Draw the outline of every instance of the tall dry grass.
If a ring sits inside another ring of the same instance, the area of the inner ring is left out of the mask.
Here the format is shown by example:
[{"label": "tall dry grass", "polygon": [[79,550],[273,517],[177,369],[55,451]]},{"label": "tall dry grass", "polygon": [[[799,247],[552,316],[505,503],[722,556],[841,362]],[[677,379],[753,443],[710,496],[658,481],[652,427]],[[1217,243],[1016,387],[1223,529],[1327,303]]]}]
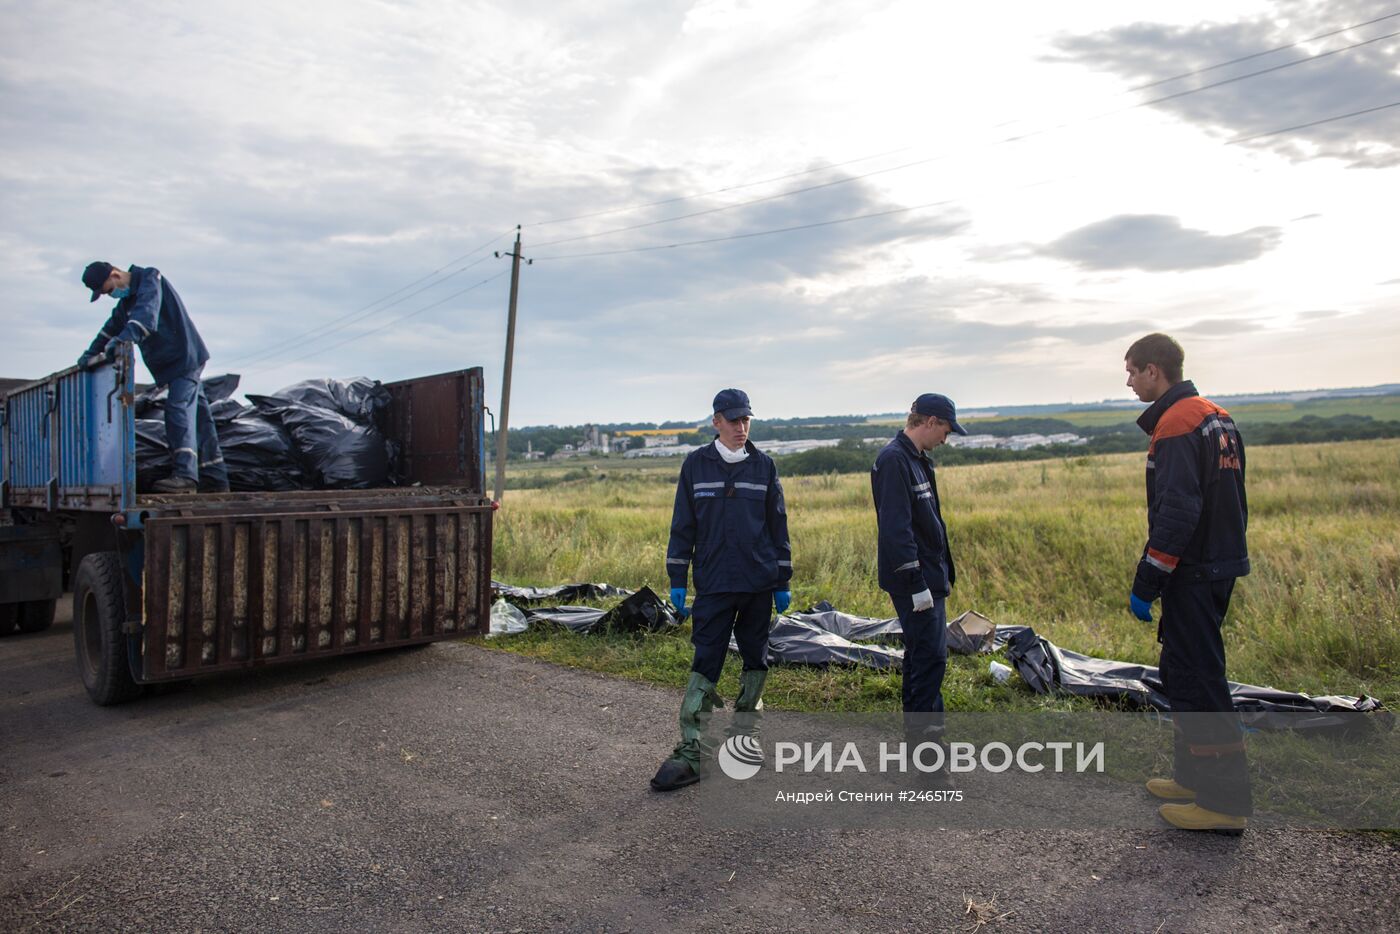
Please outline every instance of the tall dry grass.
[{"label": "tall dry grass", "polygon": [[[1254,449],[1249,452],[1250,549],[1254,572],[1239,582],[1225,628],[1230,677],[1315,694],[1367,692],[1392,703],[1400,699],[1400,610],[1400,440]],[[1155,627],[1136,622],[1126,609],[1128,591],[1145,533],[1142,455],[1114,455],[1050,461],[968,466],[939,470],[939,484],[957,565],[958,583],[949,601],[949,615],[973,608],[1001,623],[1026,623],[1062,646],[1100,656],[1156,663]],[[497,519],[494,576],[517,584],[543,584],[591,580],[666,592],[664,561],[677,466],[609,470],[605,477],[510,493]],[[794,607],[825,599],[853,614],[891,616],[888,600],[876,585],[876,529],[866,475],[789,478],[785,484],[795,564]],[[682,677],[690,652],[683,639],[609,642],[537,633],[516,643],[516,650],[656,681]],[[897,679],[879,673],[836,671],[775,680],[797,692],[796,701],[818,707],[879,705],[898,695]],[[950,673],[949,691],[973,708],[1004,701],[1003,692],[966,659]]]}]

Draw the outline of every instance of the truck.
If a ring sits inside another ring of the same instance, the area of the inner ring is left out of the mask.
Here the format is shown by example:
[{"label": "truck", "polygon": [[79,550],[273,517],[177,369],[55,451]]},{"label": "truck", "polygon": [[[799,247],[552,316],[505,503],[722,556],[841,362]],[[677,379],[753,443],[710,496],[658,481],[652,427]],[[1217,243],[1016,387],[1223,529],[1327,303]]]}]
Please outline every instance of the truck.
[{"label": "truck", "polygon": [[66,585],[72,589],[74,650],[78,675],[92,701],[104,706],[134,699],[148,686],[209,674],[415,645],[488,631],[493,504],[485,492],[484,385],[480,367],[383,384],[391,400],[385,411],[384,430],[399,451],[399,485],[373,489],[154,495],[136,489],[134,348],[123,342],[111,360],[89,369],[73,367],[0,395],[0,633],[46,629]]}]

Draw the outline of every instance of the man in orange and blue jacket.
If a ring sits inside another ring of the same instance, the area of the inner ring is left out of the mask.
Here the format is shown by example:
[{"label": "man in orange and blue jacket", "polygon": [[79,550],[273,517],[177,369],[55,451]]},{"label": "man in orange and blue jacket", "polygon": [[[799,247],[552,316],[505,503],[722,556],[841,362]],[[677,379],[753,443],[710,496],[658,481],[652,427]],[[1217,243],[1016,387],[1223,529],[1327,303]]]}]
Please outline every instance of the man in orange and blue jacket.
[{"label": "man in orange and blue jacket", "polygon": [[1182,379],[1184,352],[1177,342],[1165,334],[1150,334],[1133,343],[1125,354],[1127,384],[1148,407],[1137,423],[1151,437],[1147,458],[1148,540],[1140,559],[1129,599],[1132,613],[1143,622],[1152,622],[1151,604],[1160,597],[1163,604],[1157,637],[1161,644],[1160,673],[1173,716],[1175,739],[1173,778],[1148,781],[1148,791],[1169,802],[1158,809],[1164,820],[1184,829],[1241,832],[1252,809],[1242,733],[1229,690],[1221,628],[1236,579],[1249,573],[1244,447],[1230,413],[1199,395],[1192,381]]}]

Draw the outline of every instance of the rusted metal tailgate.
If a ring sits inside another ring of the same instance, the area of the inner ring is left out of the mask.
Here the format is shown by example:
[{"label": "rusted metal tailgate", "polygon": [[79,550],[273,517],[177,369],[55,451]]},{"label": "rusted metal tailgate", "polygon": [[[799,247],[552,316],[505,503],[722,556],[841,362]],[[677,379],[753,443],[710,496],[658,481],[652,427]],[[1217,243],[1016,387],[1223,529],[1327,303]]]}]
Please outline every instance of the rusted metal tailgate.
[{"label": "rusted metal tailgate", "polygon": [[487,631],[489,615],[492,508],[485,500],[433,502],[431,498],[386,497],[381,503],[345,503],[317,509],[308,505],[287,512],[214,510],[149,517],[145,530],[143,680],[155,681],[406,645]]}]

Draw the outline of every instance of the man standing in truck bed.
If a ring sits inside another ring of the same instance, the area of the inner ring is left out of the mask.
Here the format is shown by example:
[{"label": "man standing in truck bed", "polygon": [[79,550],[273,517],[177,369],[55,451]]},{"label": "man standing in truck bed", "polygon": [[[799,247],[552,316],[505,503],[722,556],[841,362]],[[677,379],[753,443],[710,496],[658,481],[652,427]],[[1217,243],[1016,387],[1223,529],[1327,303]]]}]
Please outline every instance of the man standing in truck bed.
[{"label": "man standing in truck bed", "polygon": [[168,399],[165,409],[167,443],[173,459],[173,475],[152,485],[156,493],[227,492],[229,483],[210,408],[199,381],[209,354],[177,293],[157,268],[133,266],[124,271],[99,260],[88,265],[81,276],[83,284],[91,290],[91,302],[106,294],[118,300],[109,319],[77,363],[85,369],[112,357],[120,341],[131,341],[140,347],[145,364],[158,384],[168,386]]}]

